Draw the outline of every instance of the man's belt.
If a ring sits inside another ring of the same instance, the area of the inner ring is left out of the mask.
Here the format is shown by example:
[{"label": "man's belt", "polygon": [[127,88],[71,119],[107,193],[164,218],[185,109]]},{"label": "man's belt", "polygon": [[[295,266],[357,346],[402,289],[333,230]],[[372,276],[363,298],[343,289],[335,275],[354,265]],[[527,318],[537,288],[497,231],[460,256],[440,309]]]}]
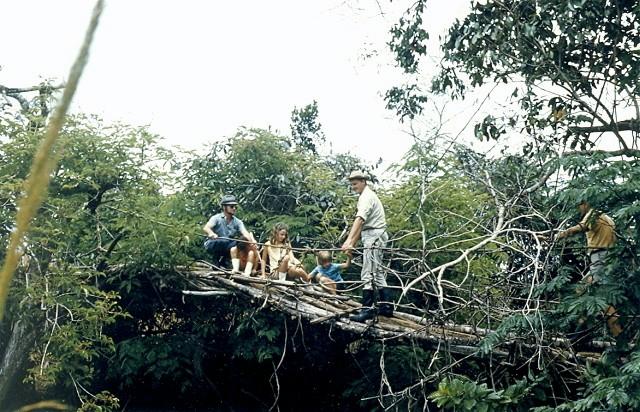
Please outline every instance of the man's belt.
[{"label": "man's belt", "polygon": [[369,228],[364,228],[360,231],[366,231],[379,230],[383,230],[387,228],[385,227],[377,228],[371,227],[367,227]]}]

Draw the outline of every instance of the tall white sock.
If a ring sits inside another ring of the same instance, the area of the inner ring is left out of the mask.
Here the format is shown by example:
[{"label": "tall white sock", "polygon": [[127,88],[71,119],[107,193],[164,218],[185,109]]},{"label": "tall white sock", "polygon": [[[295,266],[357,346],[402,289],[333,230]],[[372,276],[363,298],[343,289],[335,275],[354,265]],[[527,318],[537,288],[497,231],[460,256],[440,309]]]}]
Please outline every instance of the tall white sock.
[{"label": "tall white sock", "polygon": [[286,280],[287,274],[286,272],[278,272],[279,278],[279,280],[284,281]]},{"label": "tall white sock", "polygon": [[247,262],[244,272],[244,275],[247,276],[251,276],[252,269],[253,267],[253,263],[251,262]]},{"label": "tall white sock", "polygon": [[232,263],[232,270],[235,272],[239,272],[239,270],[240,260],[237,258],[233,258],[231,259]]}]

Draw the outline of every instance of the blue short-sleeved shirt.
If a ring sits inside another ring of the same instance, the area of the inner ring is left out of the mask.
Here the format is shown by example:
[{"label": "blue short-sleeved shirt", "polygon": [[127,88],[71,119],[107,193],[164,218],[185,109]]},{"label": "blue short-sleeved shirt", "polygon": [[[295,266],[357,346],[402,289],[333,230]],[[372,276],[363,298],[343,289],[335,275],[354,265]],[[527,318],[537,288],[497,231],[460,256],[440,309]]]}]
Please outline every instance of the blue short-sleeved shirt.
[{"label": "blue short-sleeved shirt", "polygon": [[241,234],[241,230],[245,229],[242,221],[234,216],[233,216],[231,221],[228,223],[223,213],[218,213],[210,218],[207,224],[218,236],[228,238],[237,238]]},{"label": "blue short-sleeved shirt", "polygon": [[313,276],[318,273],[329,278],[335,282],[342,282],[344,281],[341,275],[340,264],[332,263],[328,267],[324,267],[321,265],[316,266],[309,275]]}]

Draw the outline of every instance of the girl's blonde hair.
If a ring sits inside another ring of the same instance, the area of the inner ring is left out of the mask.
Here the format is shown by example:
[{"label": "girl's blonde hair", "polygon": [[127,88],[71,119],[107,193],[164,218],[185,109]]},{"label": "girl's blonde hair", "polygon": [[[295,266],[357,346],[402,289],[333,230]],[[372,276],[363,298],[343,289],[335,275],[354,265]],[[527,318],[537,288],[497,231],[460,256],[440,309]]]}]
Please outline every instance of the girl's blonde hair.
[{"label": "girl's blonde hair", "polygon": [[274,245],[277,240],[278,231],[279,232],[284,229],[286,232],[285,238],[283,240],[283,244],[289,244],[289,237],[288,233],[289,229],[288,225],[282,222],[277,222],[274,226],[271,233],[270,239],[270,243]]}]

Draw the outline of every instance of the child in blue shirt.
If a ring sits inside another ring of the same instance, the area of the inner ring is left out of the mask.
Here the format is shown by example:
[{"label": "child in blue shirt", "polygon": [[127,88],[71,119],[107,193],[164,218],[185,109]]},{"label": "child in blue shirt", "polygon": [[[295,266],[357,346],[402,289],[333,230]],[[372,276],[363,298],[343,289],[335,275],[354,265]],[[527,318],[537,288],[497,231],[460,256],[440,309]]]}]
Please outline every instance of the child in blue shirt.
[{"label": "child in blue shirt", "polygon": [[351,253],[347,253],[347,258],[346,262],[341,264],[333,263],[331,253],[327,251],[321,251],[317,253],[318,264],[309,274],[311,280],[315,280],[331,293],[335,294],[337,289],[341,289],[343,285],[344,280],[341,275],[341,270],[346,269],[350,266],[351,260]]}]

